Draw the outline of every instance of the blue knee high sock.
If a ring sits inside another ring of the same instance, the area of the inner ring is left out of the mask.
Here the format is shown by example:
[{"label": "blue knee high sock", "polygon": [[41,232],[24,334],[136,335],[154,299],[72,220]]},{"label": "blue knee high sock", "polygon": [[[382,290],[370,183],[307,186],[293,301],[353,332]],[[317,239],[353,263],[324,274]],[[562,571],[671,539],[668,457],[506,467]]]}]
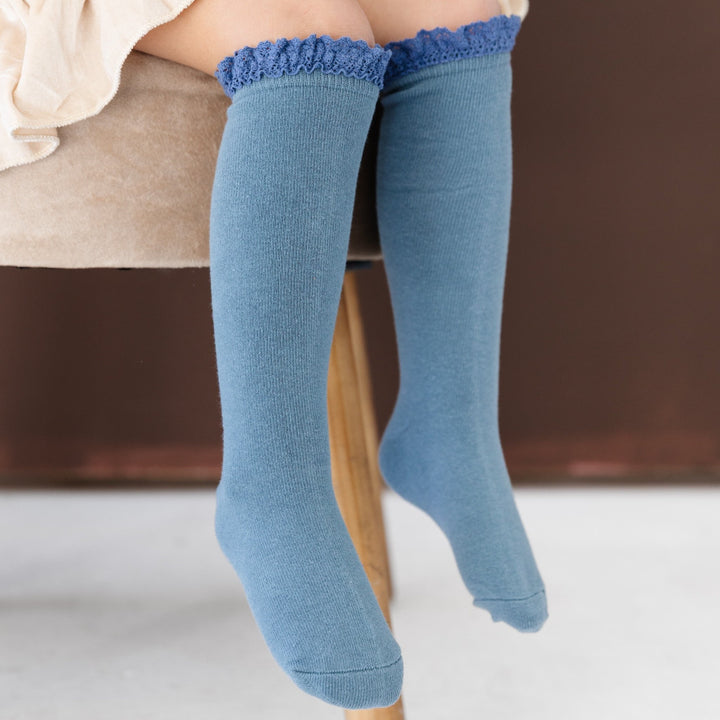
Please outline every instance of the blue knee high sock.
[{"label": "blue knee high sock", "polygon": [[499,344],[511,201],[510,52],[520,25],[520,17],[504,15],[449,31],[447,27],[421,31],[414,37],[384,46],[392,52],[380,98],[382,108],[377,165],[377,206],[380,235],[396,328],[400,366],[400,389],[394,410],[380,443],[380,466],[387,483],[402,496],[428,513],[447,535],[462,577],[476,605],[521,631],[538,631],[547,617],[545,589],[516,506],[502,450],[498,422]]},{"label": "blue knee high sock", "polygon": [[239,50],[219,64],[216,76],[232,99],[218,157],[212,196],[210,230],[210,270],[212,310],[223,429],[223,461],[216,506],[216,533],[221,546],[242,581],[248,602],[273,657],[301,689],[332,704],[354,709],[394,704],[400,693],[403,671],[400,650],[382,614],[338,508],[332,486],[327,417],[327,377],[331,344],[345,268],[357,177],[363,149],[390,53],[361,41],[311,36],[305,39],[268,41]]}]

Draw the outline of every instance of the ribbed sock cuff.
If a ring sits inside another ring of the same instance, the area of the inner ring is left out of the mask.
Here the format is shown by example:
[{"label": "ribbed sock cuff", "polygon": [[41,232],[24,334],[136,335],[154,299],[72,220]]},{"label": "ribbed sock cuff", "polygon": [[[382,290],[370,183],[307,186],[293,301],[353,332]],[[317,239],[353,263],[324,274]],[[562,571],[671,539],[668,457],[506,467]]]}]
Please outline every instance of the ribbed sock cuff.
[{"label": "ribbed sock cuff", "polygon": [[371,47],[363,40],[353,40],[347,36],[336,40],[327,35],[318,36],[313,34],[305,38],[280,38],[276,42],[264,41],[255,46],[246,46],[219,62],[215,75],[225,92],[231,99],[239,87],[251,84],[263,76],[278,77],[284,74],[295,75],[302,69],[309,73],[318,68],[325,74],[342,74],[349,77],[369,80],[382,89],[386,69],[392,53],[379,45]]},{"label": "ribbed sock cuff", "polygon": [[414,37],[387,43],[384,47],[392,53],[384,78],[385,83],[425,67],[458,59],[512,51],[521,25],[521,18],[516,15],[498,15],[486,21],[480,21],[461,26],[455,31],[451,31],[446,27],[438,27],[431,30],[420,30]]}]

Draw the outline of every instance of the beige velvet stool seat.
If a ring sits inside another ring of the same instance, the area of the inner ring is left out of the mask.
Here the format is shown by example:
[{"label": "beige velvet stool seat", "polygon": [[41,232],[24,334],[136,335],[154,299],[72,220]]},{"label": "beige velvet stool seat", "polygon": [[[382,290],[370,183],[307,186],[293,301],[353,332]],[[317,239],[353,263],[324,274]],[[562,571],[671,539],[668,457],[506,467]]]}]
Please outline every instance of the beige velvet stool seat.
[{"label": "beige velvet stool seat", "polygon": [[[0,265],[54,268],[173,268],[209,266],[209,211],[215,164],[225,122],[225,112],[230,102],[216,79],[197,70],[133,50],[125,63],[118,94],[98,115],[59,129],[60,147],[46,159],[0,172]],[[381,257],[375,216],[374,173],[377,127],[373,121],[363,157],[357,189],[347,265],[331,353],[328,381],[328,403],[333,483],[343,517],[388,623],[391,587],[380,497],[382,485],[377,465],[377,435],[354,270]],[[385,720],[403,718],[401,699],[390,708],[346,712],[346,717]]]}]

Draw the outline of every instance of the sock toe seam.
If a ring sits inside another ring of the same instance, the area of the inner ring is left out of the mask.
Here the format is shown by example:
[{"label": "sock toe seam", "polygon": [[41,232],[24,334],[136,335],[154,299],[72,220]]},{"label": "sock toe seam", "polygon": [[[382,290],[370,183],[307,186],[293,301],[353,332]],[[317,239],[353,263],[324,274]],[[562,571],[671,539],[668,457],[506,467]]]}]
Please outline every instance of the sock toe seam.
[{"label": "sock toe seam", "polygon": [[375,666],[366,668],[345,670],[331,671],[307,671],[295,669],[291,669],[291,672],[307,675],[316,675],[320,676],[342,674],[370,672],[390,668],[402,661],[402,656],[400,656],[395,660],[387,665]]},{"label": "sock toe seam", "polygon": [[528,596],[520,598],[475,598],[476,601],[481,602],[519,602],[531,599],[539,595],[545,594],[545,590],[541,590]]}]

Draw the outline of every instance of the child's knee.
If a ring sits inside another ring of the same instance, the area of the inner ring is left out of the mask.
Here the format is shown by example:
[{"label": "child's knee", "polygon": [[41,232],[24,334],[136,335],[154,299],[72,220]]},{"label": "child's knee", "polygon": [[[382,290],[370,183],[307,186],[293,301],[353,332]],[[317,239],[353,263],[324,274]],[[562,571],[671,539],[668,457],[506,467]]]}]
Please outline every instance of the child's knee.
[{"label": "child's knee", "polygon": [[439,27],[446,27],[453,31],[463,25],[486,20],[505,12],[504,6],[518,0],[455,0],[451,3],[441,0],[390,0],[358,0],[370,21],[378,43],[384,45],[392,41],[398,41],[413,37],[422,29],[429,30]]},{"label": "child's knee", "polygon": [[173,20],[150,31],[134,46],[138,50],[199,69],[213,75],[219,62],[242,47],[255,46],[264,41],[276,41],[281,38],[291,39],[326,34],[335,39],[346,36],[354,40],[363,40],[373,47],[375,42],[371,25],[357,0],[309,0],[301,4],[293,0],[269,0],[259,3],[249,0],[197,0]]},{"label": "child's knee", "polygon": [[295,15],[292,19],[293,23],[300,22],[302,34],[296,36],[302,38],[314,33],[318,35],[326,34],[335,39],[347,36],[354,40],[363,40],[372,48],[376,43],[370,22],[358,0],[313,0],[303,3],[299,8],[294,0],[282,0],[288,7],[292,7]]},{"label": "child's knee", "polygon": [[357,0],[308,0],[300,4],[295,0],[268,0],[258,3],[248,0],[222,0],[234,9],[235,20],[218,18],[217,39],[222,56],[232,55],[235,50],[247,46],[253,47],[265,41],[275,42],[281,38],[305,38],[311,35],[327,35],[336,40],[345,36],[355,40],[363,40],[372,47],[375,43],[371,26]]}]

